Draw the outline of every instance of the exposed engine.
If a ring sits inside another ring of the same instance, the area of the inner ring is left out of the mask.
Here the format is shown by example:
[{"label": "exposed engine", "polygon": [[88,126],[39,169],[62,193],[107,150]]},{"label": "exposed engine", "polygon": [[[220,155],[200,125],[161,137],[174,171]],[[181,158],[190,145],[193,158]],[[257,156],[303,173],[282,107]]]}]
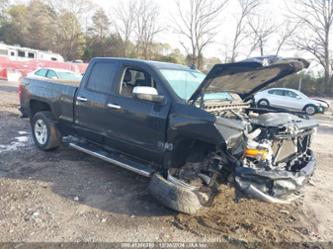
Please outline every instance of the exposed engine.
[{"label": "exposed engine", "polygon": [[310,155],[309,150],[311,139],[311,135],[314,131],[313,128],[317,126],[315,121],[302,119],[297,116],[285,113],[268,113],[257,116],[258,117],[251,120],[253,132],[249,134],[244,133],[247,138],[247,144],[244,155],[243,165],[252,168],[263,168],[268,170],[277,169],[285,169],[289,171],[299,171],[305,164],[311,160],[311,153]]},{"label": "exposed engine", "polygon": [[293,114],[269,112],[262,114],[258,114],[254,112],[245,112],[249,108],[248,104],[240,102],[239,104],[232,103],[232,105],[211,103],[205,106],[205,110],[214,114],[217,118],[215,127],[220,133],[225,141],[224,148],[218,148],[209,154],[203,162],[197,163],[188,163],[181,168],[169,172],[169,180],[200,193],[207,193],[217,184],[216,179],[226,176],[232,176],[239,190],[247,195],[271,202],[280,202],[276,199],[296,190],[302,185],[307,177],[312,174],[314,168],[313,155],[310,149],[311,137],[317,126],[317,122],[307,118],[301,118]]}]

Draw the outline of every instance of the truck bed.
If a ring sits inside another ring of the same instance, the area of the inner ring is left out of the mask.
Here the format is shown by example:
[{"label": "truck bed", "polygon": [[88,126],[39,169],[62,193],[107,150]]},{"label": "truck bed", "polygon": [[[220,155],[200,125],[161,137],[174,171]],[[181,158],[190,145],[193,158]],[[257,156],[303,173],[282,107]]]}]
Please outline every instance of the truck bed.
[{"label": "truck bed", "polygon": [[53,82],[53,84],[64,85],[76,87],[79,87],[80,83],[80,81],[76,81],[60,80],[42,80],[41,78],[41,81],[45,81],[52,84]]},{"label": "truck bed", "polygon": [[[33,78],[24,78],[22,81],[22,97],[23,103],[21,103],[21,107],[23,107],[23,111],[26,112],[25,110],[30,110],[29,105],[31,105],[30,96],[34,95],[34,101],[39,100],[49,104],[51,108],[54,115],[58,118],[64,121],[71,122],[71,124],[74,120],[74,106],[73,104],[75,95],[80,83],[79,81],[48,80],[39,79]],[[29,112],[24,114],[29,115]]]}]

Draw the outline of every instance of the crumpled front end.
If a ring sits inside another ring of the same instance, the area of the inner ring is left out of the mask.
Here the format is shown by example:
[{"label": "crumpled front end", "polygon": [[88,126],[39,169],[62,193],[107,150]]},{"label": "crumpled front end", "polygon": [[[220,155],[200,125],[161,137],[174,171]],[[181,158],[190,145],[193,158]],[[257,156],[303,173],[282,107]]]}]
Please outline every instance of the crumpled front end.
[{"label": "crumpled front end", "polygon": [[204,124],[208,126],[206,134],[210,131],[208,138],[201,142],[199,134],[193,134],[195,138],[187,148],[189,154],[184,164],[180,164],[170,168],[167,174],[169,181],[176,185],[196,193],[205,205],[209,203],[215,193],[219,191],[219,185],[228,182],[234,182],[239,197],[243,195],[260,199],[264,201],[278,203],[286,203],[291,196],[302,188],[314,172],[315,166],[315,158],[310,147],[312,137],[318,125],[317,122],[304,116],[299,116],[288,113],[267,112],[263,114],[251,110],[247,103],[238,102],[226,103],[221,104],[214,102],[205,104],[205,111],[214,114],[215,120],[209,124]]},{"label": "crumpled front end", "polygon": [[316,163],[313,153],[310,149],[307,154],[309,160],[305,162],[304,167],[297,171],[275,170],[268,171],[261,169],[257,169],[245,167],[235,167],[235,180],[236,188],[242,193],[250,197],[256,198],[268,202],[285,204],[283,203],[289,203],[290,199],[290,195],[301,189],[308,181],[315,169]]},{"label": "crumpled front end", "polygon": [[248,196],[260,199],[264,201],[278,203],[287,203],[290,195],[298,191],[308,180],[313,173],[316,165],[314,156],[310,147],[312,135],[318,125],[315,121],[308,119],[303,119],[291,114],[283,113],[267,113],[251,119],[252,129],[251,133],[245,133],[246,139],[246,145],[244,149],[244,156],[240,159],[242,163],[234,168],[234,175],[236,187],[240,192]]}]

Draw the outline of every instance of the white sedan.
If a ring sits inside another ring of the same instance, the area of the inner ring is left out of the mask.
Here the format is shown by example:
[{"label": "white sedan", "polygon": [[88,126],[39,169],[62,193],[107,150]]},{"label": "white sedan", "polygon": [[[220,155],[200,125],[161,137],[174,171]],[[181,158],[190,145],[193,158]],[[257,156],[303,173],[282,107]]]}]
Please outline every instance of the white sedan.
[{"label": "white sedan", "polygon": [[27,76],[31,78],[31,77],[35,78],[44,79],[63,80],[68,81],[80,81],[82,77],[82,75],[69,70],[52,68],[40,68],[30,73],[29,72]]},{"label": "white sedan", "polygon": [[254,96],[255,102],[259,107],[269,107],[286,109],[296,111],[304,112],[309,115],[313,115],[316,113],[321,113],[325,112],[325,110],[329,108],[329,104],[324,101],[315,100],[308,97],[299,91],[293,89],[283,88],[272,88],[259,92]]}]

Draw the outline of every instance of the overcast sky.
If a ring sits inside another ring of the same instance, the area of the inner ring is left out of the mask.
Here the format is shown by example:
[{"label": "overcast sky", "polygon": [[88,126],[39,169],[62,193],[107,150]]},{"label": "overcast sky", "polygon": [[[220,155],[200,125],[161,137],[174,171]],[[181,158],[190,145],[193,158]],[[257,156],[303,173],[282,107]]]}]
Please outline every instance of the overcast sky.
[{"label": "overcast sky", "polygon": [[[225,56],[225,49],[230,50],[231,44],[235,30],[237,14],[240,10],[238,3],[238,0],[230,0],[227,6],[221,14],[218,21],[220,25],[219,32],[215,38],[215,42],[209,45],[204,52],[204,57],[217,57],[223,60]],[[185,52],[179,41],[185,41],[185,38],[175,33],[172,27],[171,15],[177,15],[177,7],[174,0],[154,0],[160,7],[161,12],[160,21],[161,25],[165,28],[161,33],[156,36],[155,42],[165,42],[170,44],[174,48],[179,48],[184,54]],[[285,15],[288,15],[288,9],[285,4],[288,3],[288,7],[292,9],[292,1],[288,0],[262,0],[263,2],[260,8],[260,12],[263,16],[267,17],[268,21],[274,22],[278,24],[283,22],[285,19]],[[98,7],[102,7],[111,19],[113,14],[112,7],[122,2],[129,0],[90,0]],[[285,47],[280,51],[280,56],[288,57],[297,56],[312,60],[314,58],[310,55],[301,51],[297,51],[289,47]],[[276,40],[272,38],[269,43],[270,48],[266,48],[265,55],[273,54],[275,50],[276,44],[275,45]],[[237,59],[242,59],[247,57],[248,53],[248,49],[244,48]],[[311,69],[312,68],[317,71],[316,63],[312,63]],[[16,2],[28,2],[31,0],[16,0]],[[250,56],[258,56],[260,52],[255,52]],[[277,32],[284,30],[279,29]],[[185,1],[189,0],[180,0]]]},{"label": "overcast sky", "polygon": [[[224,56],[225,47],[231,44],[236,24],[236,17],[239,10],[238,0],[230,0],[227,6],[219,18],[220,27],[219,34],[215,37],[215,42],[208,47],[204,52],[206,57],[211,57],[215,56],[220,57]],[[153,0],[158,3],[161,9],[161,25],[167,28],[156,37],[156,41],[166,42],[173,46],[182,49],[179,41],[184,39],[184,37],[180,36],[174,32],[171,26],[170,16],[177,14],[177,8],[174,0]],[[286,9],[284,6],[284,0],[265,0],[261,8],[263,13],[269,18],[278,23],[282,22],[286,13]],[[94,3],[103,7],[111,17],[112,13],[112,6],[116,5],[120,1],[128,1],[126,0],[93,0]],[[289,56],[294,56],[296,51],[286,49],[280,53]],[[243,56],[246,56],[247,50],[243,52]],[[271,45],[274,47],[275,43]],[[268,53],[272,51],[267,51]]]}]

